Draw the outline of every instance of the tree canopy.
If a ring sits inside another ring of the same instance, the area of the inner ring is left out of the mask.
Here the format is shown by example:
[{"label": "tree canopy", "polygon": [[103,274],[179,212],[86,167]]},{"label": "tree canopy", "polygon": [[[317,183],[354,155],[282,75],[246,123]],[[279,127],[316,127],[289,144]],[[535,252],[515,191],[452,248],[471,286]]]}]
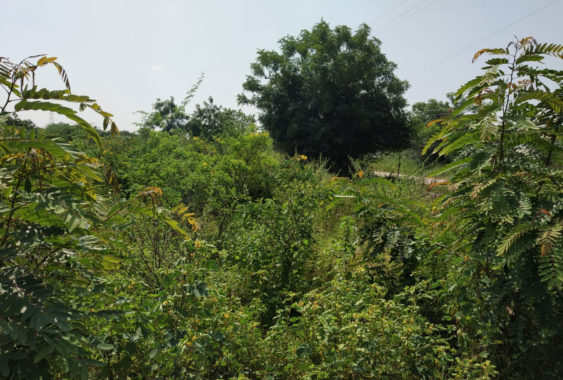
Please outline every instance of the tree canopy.
[{"label": "tree canopy", "polygon": [[[434,99],[430,99],[425,102],[417,102],[412,105],[412,109],[409,116],[409,120],[413,133],[411,140],[411,148],[416,151],[416,154],[419,155],[427,140],[439,130],[439,126],[435,124],[427,125],[431,122],[435,120],[446,116],[453,111],[453,99],[450,99],[451,105],[449,101],[441,101]],[[429,150],[424,156],[425,161],[432,161],[437,158],[437,155],[432,154]]]},{"label": "tree canopy", "polygon": [[165,132],[171,133],[173,131],[185,130],[188,118],[184,108],[184,104],[178,106],[175,102],[174,97],[170,97],[170,99],[161,100],[159,97],[153,105],[153,111],[149,113],[144,113],[144,119],[141,124],[141,127],[152,129],[158,128]]},{"label": "tree canopy", "polygon": [[403,95],[409,84],[393,75],[396,65],[388,60],[380,49],[381,42],[370,35],[370,27],[363,23],[355,33],[347,26],[338,26],[332,30],[327,22],[322,21],[309,30],[304,30],[296,37],[288,36],[280,40],[280,51],[259,50],[257,60],[251,66],[251,73],[242,86],[246,93],[239,96],[239,103],[253,105],[261,111],[259,119],[272,136],[278,148],[290,154],[297,152],[314,157],[322,156],[330,159],[335,168],[345,168],[348,164],[348,157],[356,157],[374,151],[407,146],[410,133],[403,108],[407,105]]},{"label": "tree canopy", "polygon": [[213,98],[209,97],[208,101],[204,101],[202,105],[196,105],[195,109],[189,117],[186,127],[187,132],[192,136],[208,138],[222,134],[236,135],[245,131],[249,126],[254,124],[254,117],[245,114],[241,111],[223,107],[214,103]]},{"label": "tree canopy", "polygon": [[175,133],[186,133],[192,137],[199,137],[207,139],[223,134],[230,135],[237,135],[247,130],[250,126],[254,124],[254,117],[243,113],[242,111],[228,108],[215,104],[212,97],[200,104],[196,105],[194,110],[190,115],[186,110],[186,106],[188,102],[193,95],[194,89],[188,91],[188,95],[180,105],[177,105],[173,97],[165,100],[157,99],[153,106],[152,112],[142,112],[145,118],[140,125],[143,128],[154,130],[159,129],[170,134]]}]

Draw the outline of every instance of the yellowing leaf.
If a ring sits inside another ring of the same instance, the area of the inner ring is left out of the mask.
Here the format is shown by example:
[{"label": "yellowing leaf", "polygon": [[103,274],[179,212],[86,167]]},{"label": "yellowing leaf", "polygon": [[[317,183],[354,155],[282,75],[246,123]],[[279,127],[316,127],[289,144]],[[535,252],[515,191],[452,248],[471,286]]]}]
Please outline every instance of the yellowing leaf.
[{"label": "yellowing leaf", "polygon": [[431,127],[433,124],[443,122],[444,120],[440,118],[439,119],[433,120],[427,123],[426,127]]},{"label": "yellowing leaf", "polygon": [[548,254],[551,251],[552,245],[550,242],[547,242],[541,245],[541,255],[544,256]]},{"label": "yellowing leaf", "polygon": [[506,54],[506,51],[503,49],[498,48],[494,49],[490,49],[486,48],[487,49],[482,49],[476,52],[472,60],[472,62],[475,62],[481,55],[485,53],[494,54]]}]

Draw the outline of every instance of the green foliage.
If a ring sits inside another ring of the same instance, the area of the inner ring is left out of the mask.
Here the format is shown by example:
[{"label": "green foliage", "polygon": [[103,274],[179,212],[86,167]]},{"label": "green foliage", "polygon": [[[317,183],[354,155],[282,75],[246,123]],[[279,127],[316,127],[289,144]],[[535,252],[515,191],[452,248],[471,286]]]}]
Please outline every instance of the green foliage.
[{"label": "green foliage", "polygon": [[429,201],[429,197],[420,200],[420,191],[406,183],[394,184],[387,180],[376,178],[366,179],[356,186],[353,194],[362,201],[358,203],[356,213],[359,226],[359,241],[361,245],[359,250],[362,254],[365,267],[373,281],[385,286],[389,294],[400,292],[406,285],[413,285],[414,281],[413,273],[422,257],[428,252],[427,242],[419,235],[424,218],[428,218],[429,210],[425,203]]},{"label": "green foliage", "polygon": [[183,106],[178,106],[175,102],[173,96],[169,99],[161,100],[162,99],[157,99],[153,106],[154,111],[150,113],[144,113],[144,119],[140,125],[143,128],[153,129],[158,128],[165,132],[172,133],[172,132],[185,131],[188,117]]},{"label": "green foliage", "polygon": [[[94,344],[100,338],[94,334],[88,334],[86,321],[99,315],[92,307],[92,301],[104,288],[104,279],[98,275],[103,269],[112,268],[118,263],[109,251],[107,232],[125,222],[116,216],[127,207],[134,214],[151,215],[164,221],[177,231],[183,231],[166,211],[155,209],[155,203],[161,191],[155,188],[144,191],[134,200],[142,203],[133,208],[133,202],[112,205],[108,185],[110,178],[105,176],[99,161],[71,149],[69,145],[50,138],[37,129],[29,129],[24,125],[7,125],[8,115],[0,114],[1,182],[0,193],[0,373],[7,378],[48,378],[54,375],[88,378],[93,368],[103,366],[94,347],[104,351],[108,346],[102,343]],[[104,118],[104,126],[111,126],[111,131],[118,132],[109,112],[102,111],[92,98],[70,94],[65,72],[55,59],[41,56],[35,65],[26,60],[14,65],[2,58],[1,84],[6,90],[7,96],[2,113],[13,103],[16,110],[50,110],[65,115],[98,144],[101,140],[95,129],[78,115],[78,111],[59,103],[30,101],[29,99],[55,100],[70,103],[79,103],[79,109],[91,108]],[[33,85],[34,73],[38,68],[49,63],[54,64],[65,80],[67,90],[57,91],[39,90]],[[147,207],[141,201],[145,198],[152,199],[152,207]]]},{"label": "green foliage", "polygon": [[22,120],[15,114],[9,114],[4,116],[6,116],[6,117],[4,121],[5,125],[10,126],[19,127],[23,127],[27,130],[29,130],[37,128],[37,126],[30,120]]},{"label": "green foliage", "polygon": [[[233,225],[226,237],[223,249],[228,253],[224,259],[228,264],[237,266],[247,277],[247,298],[260,298],[266,308],[260,323],[270,327],[278,310],[306,286],[307,282],[303,277],[311,270],[311,256],[314,251],[313,222],[319,200],[326,196],[326,192],[321,189],[312,174],[311,169],[291,158],[287,166],[282,169],[280,175],[284,177],[272,198],[242,205],[237,211]],[[309,177],[292,180],[287,178],[287,174]]]},{"label": "green foliage", "polygon": [[[410,121],[413,131],[417,135],[413,139],[412,146],[418,156],[419,155],[424,146],[431,136],[435,134],[439,131],[439,125],[430,122],[445,117],[451,113],[453,109],[449,102],[439,101],[435,99],[431,99],[425,102],[420,102],[413,104],[410,116]],[[437,158],[429,153],[434,149],[430,149],[423,157],[426,162],[433,161]]]},{"label": "green foliage", "polygon": [[480,315],[499,328],[494,332],[503,342],[497,349],[495,361],[504,376],[528,376],[540,374],[549,377],[562,376],[559,344],[563,331],[560,321],[563,315],[561,292],[563,282],[561,223],[562,196],[561,149],[561,71],[529,65],[543,61],[545,55],[561,56],[561,45],[540,45],[531,37],[510,43],[506,49],[483,49],[476,53],[475,60],[483,54],[490,54],[501,58],[491,58],[486,63],[484,74],[462,86],[455,95],[468,99],[442,122],[443,128],[428,142],[427,147],[440,140],[433,152],[456,159],[449,167],[455,170],[452,180],[455,190],[444,198],[442,211],[448,227],[456,231],[459,238],[452,242],[452,248],[468,259],[462,264],[465,275],[471,278],[470,283],[478,285],[478,302],[483,303]]},{"label": "green foliage", "polygon": [[249,200],[271,196],[275,185],[275,174],[279,164],[278,155],[273,152],[271,140],[266,133],[252,133],[236,136],[218,137],[210,141],[197,138],[152,131],[143,131],[138,135],[129,136],[108,140],[102,157],[112,167],[118,178],[123,192],[132,196],[147,186],[152,185],[162,188],[164,205],[170,207],[182,203],[188,206],[206,227],[202,233],[220,239],[227,229],[234,211],[240,204]]},{"label": "green foliage", "polygon": [[448,102],[440,101],[434,99],[430,99],[425,102],[418,102],[412,105],[412,117],[416,124],[422,124],[425,126],[431,121],[438,119],[447,115],[451,110],[452,112],[451,106]]},{"label": "green foliage", "polygon": [[77,125],[68,123],[50,123],[45,128],[45,133],[47,137],[61,141],[76,144],[87,140],[88,136],[83,130],[79,129]]},{"label": "green foliage", "polygon": [[210,139],[217,136],[234,136],[242,134],[246,132],[252,132],[251,129],[254,124],[254,117],[246,115],[242,112],[216,105],[210,96],[209,101],[204,101],[203,106],[198,104],[193,112],[190,116],[186,126],[186,129],[190,136],[200,137],[206,139]]},{"label": "green foliage", "polygon": [[444,338],[448,330],[442,326],[428,323],[419,313],[416,305],[400,298],[389,300],[384,298],[385,288],[366,282],[365,277],[359,273],[350,278],[337,277],[324,288],[308,293],[302,301],[294,304],[301,315],[297,318],[288,315],[270,331],[270,355],[274,355],[273,367],[267,372],[283,378],[349,378],[358,377],[369,378],[437,378],[448,377],[488,379],[496,373],[489,361],[475,358],[459,352]]},{"label": "green foliage", "polygon": [[348,157],[354,157],[380,150],[404,147],[408,145],[410,134],[403,109],[406,103],[402,96],[407,88],[407,83],[396,78],[393,72],[397,65],[388,61],[380,49],[380,41],[369,36],[370,28],[364,24],[354,33],[347,27],[341,26],[331,29],[323,20],[310,30],[303,30],[298,37],[286,37],[280,40],[280,52],[259,50],[257,61],[251,65],[252,72],[242,87],[252,96],[240,95],[239,102],[256,106],[262,112],[259,118],[263,125],[271,134],[278,148],[289,154],[301,153],[314,158],[327,157],[337,169],[346,169],[349,164]]},{"label": "green foliage", "polygon": [[222,137],[234,136],[251,132],[255,129],[254,124],[254,117],[245,114],[241,111],[223,107],[216,105],[211,97],[201,105],[196,105],[195,109],[191,114],[187,114],[186,107],[203,79],[202,78],[194,85],[180,105],[176,104],[173,97],[167,100],[162,100],[158,99],[153,105],[153,111],[149,113],[147,112],[141,112],[144,116],[143,121],[138,125],[142,128],[153,130],[157,129],[170,134],[187,134],[192,137],[203,138],[207,140],[211,140],[215,137],[224,136]]},{"label": "green foliage", "polygon": [[186,124],[189,118],[187,114],[186,107],[195,94],[197,90],[203,81],[204,78],[203,73],[197,81],[187,93],[180,105],[175,104],[174,97],[168,99],[162,100],[158,98],[153,105],[153,111],[151,112],[139,111],[143,116],[143,121],[138,125],[142,128],[145,128],[153,130],[158,128],[167,133],[180,133],[186,131]]},{"label": "green foliage", "polygon": [[[560,378],[563,370],[561,344],[563,338],[562,239],[561,72],[539,65],[547,54],[560,59],[563,47],[527,39],[511,43],[506,49],[485,49],[476,55],[493,54],[482,75],[466,84],[446,103],[432,100],[414,105],[409,124],[420,127],[419,135],[432,134],[425,151],[450,160],[434,162],[436,174],[449,175],[448,186],[425,186],[420,178],[429,169],[408,151],[351,160],[356,173],[350,178],[333,177],[324,165],[301,154],[285,157],[275,152],[269,134],[252,130],[250,117],[207,101],[188,117],[183,108],[197,87],[193,88],[180,106],[165,100],[137,133],[103,137],[79,115],[86,107],[100,112],[105,126],[117,131],[111,117],[90,98],[63,91],[39,90],[33,84],[35,70],[52,63],[68,85],[68,77],[54,58],[40,57],[35,65],[28,60],[16,65],[0,58],[0,83],[8,93],[0,118],[0,376],[4,378],[319,378]],[[372,70],[362,53],[366,49],[383,60],[389,83],[400,86],[366,26],[353,35],[344,26],[332,30],[323,22],[310,31],[282,40],[283,54],[261,51],[255,77],[271,63],[281,72],[270,72],[276,83],[246,82],[268,91],[279,85],[288,100],[302,99],[289,91],[302,88],[298,67],[314,79],[309,90],[331,94],[333,84],[349,84],[360,62],[367,76]],[[39,129],[8,112],[15,110],[54,110],[73,122]],[[323,63],[328,55],[340,69],[329,84],[319,81],[330,73]],[[404,177],[379,178],[372,170],[406,173]],[[293,72],[291,87],[276,76]],[[403,89],[395,94],[399,111]]]},{"label": "green foliage", "polygon": [[[95,171],[97,165],[92,161],[77,155],[52,141],[37,139],[32,132],[23,135],[21,130],[9,130],[3,126],[2,147],[6,154],[2,160],[2,239],[1,243],[2,255],[0,267],[2,318],[1,335],[3,376],[18,374],[25,377],[37,377],[46,375],[48,356],[52,357],[55,352],[65,358],[68,369],[76,375],[80,368],[87,366],[87,355],[82,346],[83,338],[78,320],[82,315],[79,306],[85,304],[79,295],[80,288],[87,287],[90,281],[84,269],[84,256],[99,250],[97,238],[86,231],[98,224],[103,201],[97,195],[94,185],[102,180]],[[72,303],[64,302],[70,294],[76,296]],[[76,276],[72,282],[63,287],[71,275]]]},{"label": "green foliage", "polygon": [[[85,314],[84,290],[97,282],[88,269],[93,266],[92,255],[101,249],[99,239],[94,232],[100,225],[106,202],[100,189],[104,181],[98,170],[100,166],[98,162],[72,150],[66,145],[46,138],[35,129],[29,130],[26,125],[7,124],[7,115],[0,115],[0,148],[2,152],[0,207],[2,220],[0,228],[0,303],[2,311],[0,315],[0,369],[3,376],[36,378],[48,376],[49,359],[57,356],[65,360],[55,364],[75,376],[87,377],[88,367],[94,364],[86,349],[81,320]],[[117,130],[108,113],[102,111],[92,99],[70,94],[65,72],[55,59],[41,56],[35,65],[25,60],[16,65],[1,58],[2,76],[1,85],[7,94],[2,113],[6,112],[8,105],[15,101],[15,110],[51,110],[62,114],[74,121],[95,141],[101,140],[93,127],[78,116],[75,110],[56,103],[30,101],[30,99],[57,100],[80,103],[81,107],[88,107],[103,115],[106,124],[112,124],[112,130]],[[38,90],[33,82],[35,70],[49,63],[56,66],[66,83],[68,90],[58,91]]]}]

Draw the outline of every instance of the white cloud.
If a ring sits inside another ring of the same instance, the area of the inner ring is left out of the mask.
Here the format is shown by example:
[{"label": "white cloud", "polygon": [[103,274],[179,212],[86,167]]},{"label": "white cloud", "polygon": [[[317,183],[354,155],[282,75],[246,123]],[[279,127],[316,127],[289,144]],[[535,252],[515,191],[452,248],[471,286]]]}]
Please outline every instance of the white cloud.
[{"label": "white cloud", "polygon": [[164,66],[159,64],[156,64],[151,66],[151,71],[156,72],[161,72],[165,70]]}]

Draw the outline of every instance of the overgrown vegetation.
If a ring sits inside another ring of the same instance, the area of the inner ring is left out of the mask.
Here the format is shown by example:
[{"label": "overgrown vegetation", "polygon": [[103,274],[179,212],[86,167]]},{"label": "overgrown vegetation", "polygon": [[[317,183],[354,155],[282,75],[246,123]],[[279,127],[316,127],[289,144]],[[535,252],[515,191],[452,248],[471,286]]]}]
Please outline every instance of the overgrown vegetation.
[{"label": "overgrown vegetation", "polygon": [[[353,160],[350,177],[341,177],[299,150],[290,156],[274,151],[275,141],[242,112],[217,106],[210,100],[189,113],[173,101],[157,101],[138,132],[119,135],[112,117],[87,96],[72,95],[64,70],[52,56],[32,57],[17,64],[0,59],[0,85],[8,92],[0,114],[0,374],[6,378],[280,378],[478,378],[560,378],[563,374],[561,341],[563,337],[563,207],[561,71],[540,65],[546,56],[563,58],[563,45],[543,44],[526,37],[503,48],[479,50],[474,59],[490,53],[483,74],[461,87],[447,103],[432,101],[416,106],[410,116],[411,150]],[[72,124],[53,125],[43,130],[17,118],[10,110],[52,111],[67,117]],[[53,64],[65,80],[66,90],[54,91],[35,88],[33,81],[36,71]],[[102,134],[78,115],[86,107],[98,112],[112,134]],[[433,174],[449,180],[426,186],[422,177]],[[402,173],[408,176],[384,178],[373,175],[374,170]],[[427,137],[423,155],[412,152]]]}]

